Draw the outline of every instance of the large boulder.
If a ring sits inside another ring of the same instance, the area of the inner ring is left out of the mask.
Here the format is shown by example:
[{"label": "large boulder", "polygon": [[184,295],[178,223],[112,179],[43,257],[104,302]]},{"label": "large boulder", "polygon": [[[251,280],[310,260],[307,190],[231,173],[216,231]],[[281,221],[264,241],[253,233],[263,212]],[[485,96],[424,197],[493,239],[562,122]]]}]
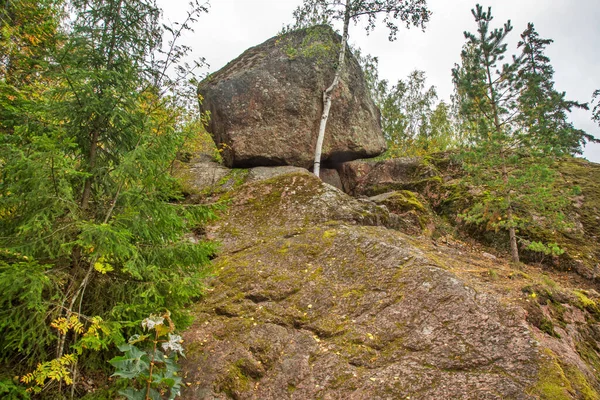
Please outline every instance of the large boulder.
[{"label": "large boulder", "polygon": [[[308,168],[312,165],[318,129],[322,111],[322,93],[333,81],[340,37],[329,26],[319,26],[278,36],[250,49],[202,82],[198,89],[204,111],[209,111],[211,116],[208,128],[217,145],[222,146],[224,163],[230,167],[240,167],[290,165]],[[372,101],[361,69],[356,59],[349,53],[341,80],[335,92],[325,137],[322,160],[336,162],[376,156],[385,151],[385,141],[381,132],[379,111]]]}]

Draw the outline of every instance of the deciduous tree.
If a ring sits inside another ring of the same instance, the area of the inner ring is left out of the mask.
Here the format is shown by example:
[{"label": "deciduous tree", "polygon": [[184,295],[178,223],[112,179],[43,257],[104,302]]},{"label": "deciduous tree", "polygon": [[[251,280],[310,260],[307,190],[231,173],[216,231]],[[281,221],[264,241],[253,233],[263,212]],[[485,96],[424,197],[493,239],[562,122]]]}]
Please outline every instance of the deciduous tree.
[{"label": "deciduous tree", "polygon": [[424,135],[419,136],[418,147],[423,149],[427,153],[431,152],[444,151],[456,146],[457,142],[454,126],[452,122],[451,111],[450,107],[444,101],[440,101],[434,110],[430,117],[428,129],[424,131]]},{"label": "deciduous tree", "polygon": [[377,58],[369,56],[363,56],[358,52],[358,59],[363,69],[372,98],[381,111],[382,130],[388,144],[387,156],[396,157],[421,155],[433,152],[444,151],[456,144],[456,136],[449,106],[443,101],[435,105],[437,95],[435,86],[427,87],[425,73],[417,70],[411,72],[405,80],[400,80],[390,88],[388,80],[379,80]]},{"label": "deciduous tree", "polygon": [[382,121],[382,129],[389,146],[389,154],[396,157],[422,154],[425,150],[422,146],[430,135],[431,125],[431,118],[433,114],[433,107],[437,97],[435,86],[426,87],[426,78],[424,72],[415,70],[404,80],[400,80],[388,90],[387,80],[381,85],[382,91],[378,105],[381,109]]},{"label": "deciduous tree", "polygon": [[427,7],[426,0],[304,0],[302,6],[298,7],[294,13],[298,26],[314,25],[320,23],[330,24],[335,20],[343,21],[342,38],[339,50],[338,61],[333,81],[329,87],[323,91],[323,111],[320,124],[315,151],[314,172],[319,177],[323,141],[332,101],[332,94],[338,85],[345,60],[349,35],[350,22],[357,22],[362,19],[366,19],[366,31],[371,32],[377,24],[378,17],[383,16],[382,22],[389,30],[389,40],[395,40],[398,30],[398,22],[406,24],[407,29],[411,26],[424,28],[429,19],[430,13]]}]

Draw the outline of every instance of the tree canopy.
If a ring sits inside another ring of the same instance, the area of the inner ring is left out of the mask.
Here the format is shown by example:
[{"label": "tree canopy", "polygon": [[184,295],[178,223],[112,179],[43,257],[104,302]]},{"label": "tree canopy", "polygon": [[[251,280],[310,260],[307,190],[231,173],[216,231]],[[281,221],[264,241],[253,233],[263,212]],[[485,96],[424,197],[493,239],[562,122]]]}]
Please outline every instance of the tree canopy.
[{"label": "tree canopy", "polygon": [[554,173],[551,166],[556,156],[578,152],[588,136],[582,131],[574,129],[567,119],[567,112],[574,106],[584,107],[578,103],[566,101],[563,95],[555,91],[549,59],[544,55],[544,48],[552,41],[540,39],[531,24],[522,35],[521,54],[508,59],[506,38],[513,29],[509,20],[500,28],[492,28],[491,7],[486,12],[479,4],[472,12],[478,27],[477,33],[465,32],[466,43],[461,55],[462,63],[452,70],[460,104],[460,117],[466,122],[461,125],[470,130],[468,143],[463,154],[469,182],[479,188],[478,200],[463,215],[464,220],[495,230],[508,230],[513,261],[519,262],[518,229],[534,220],[560,229],[564,219],[561,212],[567,198],[553,195]]},{"label": "tree canopy", "polygon": [[[3,55],[0,64],[0,166],[0,361],[25,360],[30,365],[66,354],[75,338],[69,334],[54,331],[49,324],[61,317],[88,325],[96,315],[102,319],[102,346],[123,341],[122,331],[153,312],[170,309],[176,321],[185,325],[190,319],[183,306],[203,293],[203,278],[209,272],[208,261],[216,246],[188,237],[192,231],[214,215],[211,206],[183,205],[179,183],[169,172],[191,133],[184,126],[194,119],[183,96],[172,96],[183,80],[168,77],[165,71],[179,61],[186,49],[174,43],[180,33],[207,8],[196,1],[180,31],[161,25],[161,13],[153,0],[73,0],[66,4],[51,0],[37,2],[9,1],[2,11],[3,35],[0,40]],[[162,38],[170,31],[173,39],[165,45]]]}]

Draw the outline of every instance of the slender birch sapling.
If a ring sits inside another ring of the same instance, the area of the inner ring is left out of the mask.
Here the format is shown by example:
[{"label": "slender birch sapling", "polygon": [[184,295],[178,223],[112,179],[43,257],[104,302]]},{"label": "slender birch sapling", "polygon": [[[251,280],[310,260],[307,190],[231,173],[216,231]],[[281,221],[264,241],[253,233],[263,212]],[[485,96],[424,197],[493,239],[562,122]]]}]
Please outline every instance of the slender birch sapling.
[{"label": "slender birch sapling", "polygon": [[429,20],[430,14],[425,0],[336,0],[332,1],[322,0],[304,0],[302,6],[298,7],[294,13],[297,27],[304,27],[322,23],[331,24],[335,21],[343,21],[342,40],[339,48],[338,61],[333,81],[329,87],[323,91],[323,108],[315,150],[314,172],[318,177],[320,173],[321,158],[325,132],[332,102],[332,96],[340,81],[344,66],[346,56],[350,22],[352,21],[356,23],[365,17],[367,21],[366,30],[368,34],[375,28],[379,16],[383,16],[382,22],[389,30],[389,41],[395,40],[398,30],[398,22],[405,23],[407,28],[414,26],[423,29]]}]

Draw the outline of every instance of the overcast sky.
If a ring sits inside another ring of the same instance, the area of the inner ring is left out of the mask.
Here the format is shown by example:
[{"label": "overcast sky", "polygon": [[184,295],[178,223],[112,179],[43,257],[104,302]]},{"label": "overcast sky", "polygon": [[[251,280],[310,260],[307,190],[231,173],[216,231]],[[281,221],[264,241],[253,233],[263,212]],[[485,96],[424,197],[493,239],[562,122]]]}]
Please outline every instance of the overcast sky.
[{"label": "overcast sky", "polygon": [[[567,92],[568,99],[589,103],[594,89],[600,89],[600,0],[489,0],[481,3],[484,7],[492,6],[493,26],[500,26],[510,18],[515,29],[510,36],[509,54],[513,54],[520,34],[526,27],[528,22],[533,22],[541,37],[554,39],[554,43],[546,49],[555,70],[556,89]],[[437,87],[439,97],[448,101],[452,92],[451,69],[459,60],[461,48],[465,41],[463,34],[465,30],[476,31],[476,26],[470,11],[477,2],[473,0],[428,0],[429,7],[433,14],[425,32],[418,29],[401,29],[395,42],[387,41],[387,31],[380,27],[368,37],[360,26],[350,26],[350,42],[367,53],[379,58],[380,77],[395,82],[406,77],[413,69],[425,70],[428,84]],[[257,45],[276,35],[284,25],[292,22],[292,11],[303,2],[299,0],[211,0],[210,13],[202,16],[195,26],[195,33],[187,35],[184,42],[193,48],[193,57],[204,57],[210,65],[210,72],[216,71],[250,47]],[[168,20],[175,21],[182,20],[189,0],[157,0]],[[591,120],[591,112],[576,111],[571,116],[576,126],[600,139],[600,127]],[[583,157],[600,164],[600,144],[587,146]]]}]

